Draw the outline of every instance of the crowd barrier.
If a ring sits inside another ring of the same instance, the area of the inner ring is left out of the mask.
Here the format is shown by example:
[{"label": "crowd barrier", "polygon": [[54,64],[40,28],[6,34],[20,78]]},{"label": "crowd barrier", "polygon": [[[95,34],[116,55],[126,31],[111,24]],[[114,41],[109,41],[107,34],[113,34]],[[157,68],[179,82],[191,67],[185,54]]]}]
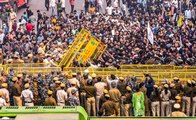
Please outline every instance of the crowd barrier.
[{"label": "crowd barrier", "polygon": [[[140,80],[144,80],[145,78],[144,73],[150,73],[151,75],[158,84],[161,80],[167,79],[172,80],[173,77],[177,77],[181,79],[180,80],[184,81],[194,79],[192,78],[196,78],[196,66],[184,66],[164,65],[122,65],[120,70],[119,68],[119,70],[113,67],[103,68],[98,68],[96,69],[92,67],[73,67],[63,68],[63,71],[67,74],[70,75],[74,72],[80,72],[84,73],[84,71],[88,69],[90,73],[90,74],[95,73],[99,76],[103,77],[105,81],[106,76],[112,74],[119,76],[128,77],[135,76]],[[53,71],[61,71],[62,69],[59,67],[49,67],[49,65],[48,64],[40,63],[34,63],[30,64],[9,64],[1,66],[0,67],[1,72],[3,70],[7,72],[11,69],[11,68],[15,70],[16,73],[21,73],[24,71],[26,71],[28,73],[34,74],[39,73],[45,73]]]},{"label": "crowd barrier", "polygon": [[25,71],[27,73],[31,74],[44,73],[42,74],[48,73],[52,71],[61,71],[61,68],[59,67],[8,67],[7,70],[7,72],[11,70],[9,69],[13,69],[16,73],[21,73]]}]

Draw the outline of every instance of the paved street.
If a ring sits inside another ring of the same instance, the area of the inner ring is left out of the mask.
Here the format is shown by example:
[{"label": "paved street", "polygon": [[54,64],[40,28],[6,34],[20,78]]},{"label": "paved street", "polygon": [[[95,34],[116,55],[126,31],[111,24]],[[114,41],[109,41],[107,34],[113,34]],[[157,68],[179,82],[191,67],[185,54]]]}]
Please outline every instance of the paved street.
[{"label": "paved street", "polygon": [[[46,11],[45,4],[45,0],[29,0],[28,6],[29,5],[31,10],[32,10],[35,14],[37,10],[40,10],[41,12],[45,12],[48,14],[46,15],[50,15],[51,14],[51,10],[47,11]],[[75,0],[75,7],[74,9],[78,11],[83,10],[84,10],[84,0]],[[70,13],[71,9],[69,2],[69,0],[66,0],[66,12],[69,13]],[[20,17],[26,9],[24,8],[22,8],[18,11],[17,16],[18,20]],[[104,2],[103,6],[104,8],[106,7],[106,3],[105,0],[103,0]]]}]

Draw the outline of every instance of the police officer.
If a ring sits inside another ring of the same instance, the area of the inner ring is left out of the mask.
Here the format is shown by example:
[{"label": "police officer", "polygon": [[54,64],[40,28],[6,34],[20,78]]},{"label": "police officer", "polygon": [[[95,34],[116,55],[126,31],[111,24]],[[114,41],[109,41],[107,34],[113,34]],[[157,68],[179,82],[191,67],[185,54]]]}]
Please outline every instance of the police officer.
[{"label": "police officer", "polygon": [[168,116],[169,114],[169,101],[171,96],[171,92],[170,92],[168,84],[165,84],[164,87],[164,89],[162,90],[160,95],[161,99],[161,116]]},{"label": "police officer", "polygon": [[71,82],[75,84],[77,88],[80,88],[80,86],[79,82],[76,77],[77,77],[77,74],[76,73],[72,73],[72,79],[69,79],[68,82],[71,83]]},{"label": "police officer", "polygon": [[150,97],[151,105],[151,109],[153,117],[158,116],[160,116],[160,101],[159,103],[160,97],[160,93],[157,85],[152,86],[154,87],[153,91]]},{"label": "police officer", "polygon": [[[90,78],[87,82],[87,87],[86,85],[85,89],[87,100],[87,111],[89,115],[91,115],[91,111],[92,111],[92,115],[95,116],[96,114],[96,103],[95,98],[96,94],[96,90],[93,84],[93,82]],[[92,110],[91,108],[92,105]]]},{"label": "police officer", "polygon": [[115,104],[118,110],[118,116],[120,116],[120,99],[121,95],[120,91],[116,88],[117,85],[115,81],[114,81],[112,82],[111,83],[111,89],[109,91],[110,98]]},{"label": "police officer", "polygon": [[109,94],[105,94],[105,96],[106,102],[104,102],[99,112],[100,117],[102,114],[103,116],[103,111],[105,111],[104,117],[105,116],[117,116],[119,114],[118,111],[116,104],[112,101],[110,99],[110,95]]},{"label": "police officer", "polygon": [[22,89],[21,88],[21,87],[18,82],[18,78],[17,77],[13,77],[12,82],[13,80],[14,84],[12,88],[13,92],[14,104],[16,106],[22,106],[22,101],[20,96],[21,96]]},{"label": "police officer", "polygon": [[192,82],[192,90],[193,88],[192,95],[192,116],[195,116],[196,110],[196,83],[193,79]]},{"label": "police officer", "polygon": [[2,92],[2,97],[6,102],[7,106],[11,105],[9,103],[10,99],[9,92],[7,89],[7,85],[8,87],[7,83],[3,83],[2,85],[2,89],[1,87],[0,92]]},{"label": "police officer", "polygon": [[180,82],[179,83],[179,78],[177,77],[175,77],[173,78],[174,82],[177,92],[177,94],[180,94],[180,92],[182,88],[182,86]]},{"label": "police officer", "polygon": [[[100,98],[99,103],[99,110],[100,110],[102,105],[103,105],[104,102],[106,102],[105,95],[106,94],[108,94],[108,90],[106,89],[104,89],[103,93]],[[99,111],[98,110],[98,112],[99,112]]]},{"label": "police officer", "polygon": [[132,116],[133,115],[132,108],[132,91],[130,87],[128,86],[126,87],[125,100],[123,102],[124,106],[125,114],[124,112],[125,116],[129,117],[127,116]]},{"label": "police officer", "polygon": [[126,85],[124,81],[124,78],[123,77],[119,77],[119,80],[117,84],[117,89],[120,91],[121,95],[120,103],[121,113],[122,116],[125,116],[125,110],[124,107],[125,109],[123,102],[124,101],[126,97],[125,98],[126,89]]},{"label": "police officer", "polygon": [[45,106],[56,106],[57,105],[55,100],[52,96],[53,92],[50,90],[46,93],[48,93],[48,96],[45,100]]},{"label": "police officer", "polygon": [[177,94],[177,90],[175,88],[175,84],[173,83],[171,83],[170,86],[171,97],[169,103],[170,101],[170,115],[173,110],[173,108],[175,101],[175,97]]},{"label": "police officer", "polygon": [[186,114],[180,111],[180,104],[176,103],[175,105],[174,103],[174,112],[171,113],[171,116],[174,117],[186,117]]},{"label": "police officer", "polygon": [[184,91],[183,101],[181,102],[183,102],[182,109],[183,113],[185,110],[185,105],[186,107],[186,115],[189,116],[190,115],[190,111],[191,99],[191,94],[193,89],[192,88],[192,84],[191,80],[188,80],[187,82],[187,86],[185,86]]},{"label": "police officer", "polygon": [[30,86],[27,82],[24,86],[25,90],[22,91],[21,96],[22,99],[25,106],[34,106],[33,100],[34,101],[33,93],[29,88]]},{"label": "police officer", "polygon": [[65,84],[61,83],[60,88],[62,89],[58,90],[57,91],[57,96],[56,94],[57,98],[57,105],[60,106],[65,106],[65,105],[67,98],[67,94],[64,89],[65,89]]},{"label": "police officer", "polygon": [[85,110],[87,110],[86,103],[86,93],[84,89],[86,85],[86,83],[88,79],[88,75],[84,74],[83,75],[83,79],[80,80],[80,87],[79,91],[80,95],[80,101],[82,108],[83,106]]}]

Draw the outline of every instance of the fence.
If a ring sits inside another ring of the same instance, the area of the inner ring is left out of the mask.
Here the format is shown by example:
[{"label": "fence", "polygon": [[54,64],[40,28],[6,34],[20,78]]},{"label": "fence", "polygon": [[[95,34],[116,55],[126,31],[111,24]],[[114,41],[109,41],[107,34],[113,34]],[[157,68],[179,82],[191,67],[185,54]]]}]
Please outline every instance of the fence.
[{"label": "fence", "polygon": [[27,73],[33,74],[42,73],[47,73],[53,71],[61,71],[61,68],[59,67],[8,67],[7,69],[7,73],[10,69],[12,69],[17,73],[21,73],[25,71]]},{"label": "fence", "polygon": [[153,78],[156,82],[158,84],[161,82],[159,81],[166,79],[171,80],[175,77],[177,77],[183,82],[187,80],[192,80],[190,79],[196,78],[196,68],[194,67],[182,67],[166,65],[153,65],[155,66],[151,65],[129,65],[125,66],[125,65],[119,70],[118,70],[115,68],[100,68],[96,69],[90,68],[84,68],[76,67],[64,68],[64,72],[69,72],[70,75],[73,72],[83,72],[88,69],[89,70],[89,74],[95,73],[99,76],[100,76],[105,79],[107,75],[114,74],[114,75],[126,77],[135,76],[139,79],[137,80],[144,80],[145,78],[144,73],[150,73]]}]

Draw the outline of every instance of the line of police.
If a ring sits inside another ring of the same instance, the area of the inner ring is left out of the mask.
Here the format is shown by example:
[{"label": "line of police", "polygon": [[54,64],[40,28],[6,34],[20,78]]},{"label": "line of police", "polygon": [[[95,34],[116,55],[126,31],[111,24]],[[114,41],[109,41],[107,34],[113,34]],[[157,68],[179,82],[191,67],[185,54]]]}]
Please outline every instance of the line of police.
[{"label": "line of police", "polygon": [[[21,105],[28,106],[40,105],[53,106],[63,106],[68,105],[75,106],[80,105],[84,107],[89,115],[97,116],[95,115],[114,116],[161,116],[172,116],[170,115],[179,116],[190,116],[190,112],[195,117],[196,103],[196,88],[195,90],[196,83],[193,79],[192,81],[188,80],[186,85],[182,84],[176,76],[172,82],[164,80],[160,86],[155,85],[153,78],[148,74],[145,75],[146,77],[145,81],[139,83],[136,77],[128,77],[125,79],[122,77],[115,77],[115,75],[111,75],[110,79],[107,75],[107,84],[103,81],[101,77],[97,77],[94,73],[90,76],[89,71],[84,71],[83,76],[79,71],[76,75],[74,72],[69,80],[68,78],[69,74],[65,74],[61,71],[55,72],[53,71],[43,76],[40,72],[38,75],[27,75],[25,71],[21,74],[17,74],[11,68],[9,74],[1,73],[0,106],[6,106],[12,105],[23,106]],[[178,110],[177,115],[171,112]],[[186,115],[182,113],[184,111]]]}]

